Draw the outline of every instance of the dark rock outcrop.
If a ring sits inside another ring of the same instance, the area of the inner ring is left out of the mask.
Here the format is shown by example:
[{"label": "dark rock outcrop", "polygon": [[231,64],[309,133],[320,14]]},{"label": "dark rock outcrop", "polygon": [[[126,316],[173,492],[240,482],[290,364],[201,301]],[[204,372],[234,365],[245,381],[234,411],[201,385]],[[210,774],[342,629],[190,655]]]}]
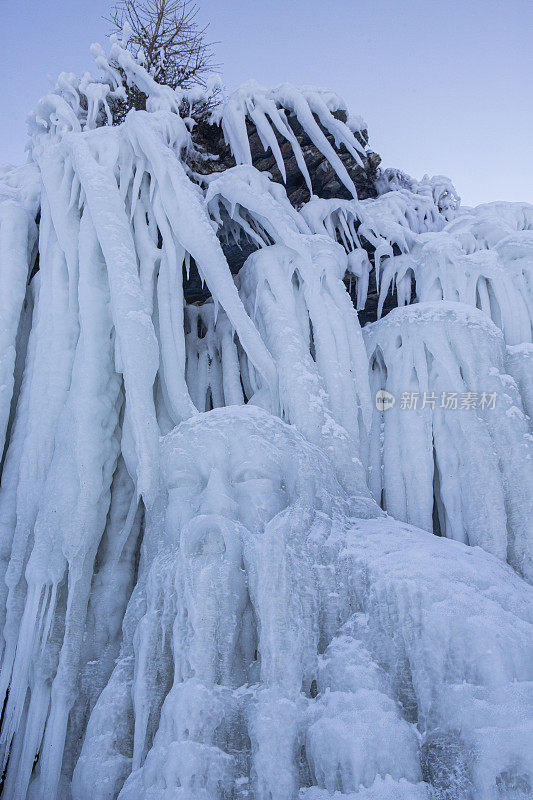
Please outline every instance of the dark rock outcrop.
[{"label": "dark rock outcrop", "polygon": [[[263,172],[269,172],[275,181],[284,184],[289,201],[297,210],[310,199],[310,194],[289,142],[276,133],[286,171],[286,184],[283,180],[271,150],[265,151],[255,127],[249,121],[247,125],[253,166]],[[325,199],[339,198],[351,199],[350,193],[341,182],[330,163],[311,141],[295,116],[289,116],[288,121],[301,147],[310,176],[314,194]],[[192,138],[197,150],[207,157],[196,159],[191,166],[198,174],[213,174],[235,166],[235,161],[224,139],[222,128],[200,120],[193,129]],[[363,166],[359,165],[343,145],[337,148],[333,136],[320,125],[325,136],[338,154],[355,186],[360,200],[378,196],[375,185],[380,156],[368,149],[362,157]],[[221,243],[232,273],[236,275],[248,257],[257,247],[243,236],[238,243],[221,241]],[[194,264],[185,283],[185,298],[188,303],[201,303],[209,297],[209,291],[203,286]],[[375,285],[370,287],[369,301],[370,309],[360,313],[362,323],[375,319],[377,296]],[[360,143],[366,148],[368,141],[367,131],[363,131],[355,134]],[[346,112],[339,111],[333,115],[346,122]]]},{"label": "dark rock outcrop", "polygon": [[[288,121],[301,147],[311,179],[314,194],[325,199],[336,198],[351,199],[350,193],[340,181],[332,167],[324,156],[313,144],[295,116],[289,116]],[[198,172],[206,174],[224,170],[236,165],[229,148],[225,143],[221,128],[201,121],[195,126],[192,136],[195,145],[202,151],[216,157],[216,161],[210,160],[195,164],[195,168]],[[361,167],[343,145],[337,148],[333,136],[321,126],[323,132],[332,146],[337,152],[356,188],[359,199],[373,198],[377,196],[375,185],[380,158],[376,153],[368,150],[362,158],[363,166]],[[288,197],[292,205],[297,209],[310,199],[310,193],[297,163],[290,143],[275,132],[283,156],[287,179],[285,185]],[[255,127],[249,121],[247,125],[253,166],[261,171],[270,173],[274,181],[284,183],[271,150],[265,151]],[[355,134],[360,143],[366,147],[368,140],[366,131]],[[333,115],[345,122],[346,118],[345,112],[337,112]]]}]

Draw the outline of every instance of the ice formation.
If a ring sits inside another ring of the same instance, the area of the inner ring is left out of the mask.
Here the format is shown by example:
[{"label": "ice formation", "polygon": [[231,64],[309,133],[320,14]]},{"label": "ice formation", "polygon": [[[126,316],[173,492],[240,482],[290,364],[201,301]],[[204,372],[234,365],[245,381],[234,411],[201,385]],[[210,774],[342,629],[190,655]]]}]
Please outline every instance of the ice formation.
[{"label": "ice formation", "polygon": [[506,372],[506,350],[501,332],[483,312],[460,303],[418,303],[406,309],[397,309],[364,329],[368,349],[374,394],[382,389],[399,398],[393,408],[382,411],[375,409],[369,463],[372,494],[393,517],[471,545],[481,547],[512,564],[527,579],[533,582],[533,465],[530,428],[515,381]]},{"label": "ice formation", "polygon": [[533,309],[533,212],[531,206],[521,203],[507,204],[493,203],[459,213],[437,236],[433,233],[418,237],[408,253],[389,258],[384,268],[381,286],[380,309],[391,284],[396,285],[399,305],[409,303],[412,289],[420,302],[439,300],[454,301],[474,306],[484,311],[502,329],[507,343],[513,345],[532,341]]},{"label": "ice formation", "polygon": [[[365,124],[361,118],[350,117],[345,123],[331,112],[346,111],[346,107],[340,97],[333,92],[308,86],[298,88],[285,83],[272,90],[268,90],[251,80],[235,91],[214,115],[214,121],[220,121],[225,138],[231,149],[237,164],[253,164],[246,125],[247,119],[253,124],[265,150],[270,147],[281,175],[285,179],[286,175],[285,166],[278,139],[286,140],[290,145],[308,187],[312,194],[312,183],[301,147],[286,116],[294,116],[318,150],[330,161],[341,181],[353,197],[357,200],[357,191],[337,152],[338,146],[342,144],[358,164],[362,164],[360,156],[365,149],[353,133],[365,129]],[[327,132],[334,137],[335,147],[328,141]]]},{"label": "ice formation", "polygon": [[[31,117],[28,165],[0,168],[0,433],[3,445],[0,492],[0,661],[2,797],[13,800],[523,800],[533,793],[532,410],[533,206],[496,203],[464,210],[451,181],[441,176],[416,181],[395,169],[373,173],[366,127],[332,91],[283,85],[269,91],[251,81],[220,102],[203,128],[194,118],[201,91],[178,92],[157,84],[115,36],[108,54],[96,44],[91,50],[102,77],[62,75]],[[121,125],[111,125],[113,101],[123,95],[123,78],[147,96],[146,111],[131,111]],[[258,169],[257,143],[271,157],[285,186]],[[339,189],[339,198],[316,194],[321,172]],[[306,201],[294,203],[296,180],[306,186]]]},{"label": "ice formation", "polygon": [[[147,518],[137,581],[126,612],[120,657],[91,714],[73,782],[73,797],[110,797],[125,778],[121,798],[152,797],[178,786],[191,796],[273,797],[314,796],[317,785],[325,798],[335,791],[354,792],[360,787],[377,787],[392,780],[421,797],[428,796],[422,777],[432,771],[431,754],[449,740],[455,744],[442,768],[455,776],[474,744],[480,753],[461,780],[481,791],[511,769],[515,780],[525,780],[533,765],[526,747],[519,753],[507,743],[521,738],[523,725],[515,709],[527,693],[529,617],[520,579],[493,558],[442,542],[381,515],[377,509],[348,496],[334,479],[327,458],[290,427],[258,407],[216,409],[187,421],[162,439],[162,465],[167,487]],[[433,584],[423,603],[428,619],[411,642],[406,634],[415,614],[420,614],[421,588]],[[492,765],[494,741],[485,731],[486,722],[502,714],[498,761]],[[492,625],[506,635],[491,663],[485,663]],[[454,631],[454,608],[463,603],[473,611]],[[451,624],[449,635],[436,642],[432,615],[437,625]],[[482,588],[486,579],[502,586],[496,597]],[[303,746],[306,757],[298,764],[293,754]],[[392,618],[381,617],[384,596]],[[441,667],[448,657],[455,666],[449,673]],[[506,628],[506,614],[513,614],[513,629]],[[480,698],[487,705],[482,713],[475,710]],[[90,775],[102,774],[96,786]]]}]

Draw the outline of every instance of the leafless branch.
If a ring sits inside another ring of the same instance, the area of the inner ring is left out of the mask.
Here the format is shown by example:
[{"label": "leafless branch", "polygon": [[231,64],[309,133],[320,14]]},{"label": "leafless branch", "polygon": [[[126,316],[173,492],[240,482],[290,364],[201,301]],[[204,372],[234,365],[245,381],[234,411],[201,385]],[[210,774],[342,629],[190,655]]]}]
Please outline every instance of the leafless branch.
[{"label": "leafless branch", "polygon": [[[217,68],[213,61],[213,44],[206,40],[207,26],[201,28],[196,20],[199,10],[194,0],[119,0],[107,21],[112,25],[112,32],[121,34],[127,25],[132,31],[127,46],[135,57],[140,58],[156,82],[168,85],[172,88],[189,88],[194,84],[205,84],[205,76]],[[117,101],[117,107],[113,110],[115,121],[121,121],[130,108],[145,108],[146,97],[134,87],[126,87],[127,101]]]}]

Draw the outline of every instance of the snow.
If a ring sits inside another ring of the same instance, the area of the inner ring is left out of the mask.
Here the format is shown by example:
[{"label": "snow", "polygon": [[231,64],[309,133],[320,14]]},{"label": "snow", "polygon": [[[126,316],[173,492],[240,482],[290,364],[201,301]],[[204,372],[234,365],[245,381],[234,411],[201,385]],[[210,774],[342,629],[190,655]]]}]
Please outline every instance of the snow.
[{"label": "snow", "polygon": [[[416,181],[398,170],[379,171],[375,198],[359,199],[345,163],[359,167],[367,160],[366,127],[333,92],[306,86],[245,84],[215,106],[208,124],[220,126],[237,166],[225,168],[193,144],[194,104],[210,98],[217,80],[183,93],[158,84],[115,36],[108,51],[91,47],[99,77],[63,73],[29,119],[28,164],[0,167],[0,434],[3,448],[0,491],[0,668],[2,797],[15,800],[525,800],[533,790],[533,498],[533,343],[533,205],[497,202],[465,210],[450,179],[437,176]],[[253,167],[249,138],[255,131],[286,181],[286,159],[294,157],[312,198],[298,210],[291,205],[284,186]],[[298,126],[329,163],[352,200],[315,197],[305,152],[294,132]],[[122,80],[147,95],[146,111],[131,111],[121,125],[110,125],[113,103],[125,95]],[[377,320],[361,329],[356,311],[369,312],[377,288]],[[191,303],[189,275],[204,286],[203,300]],[[238,272],[229,254],[240,247],[250,254]],[[202,156],[212,174],[194,172]],[[355,280],[355,309],[347,286]]]}]

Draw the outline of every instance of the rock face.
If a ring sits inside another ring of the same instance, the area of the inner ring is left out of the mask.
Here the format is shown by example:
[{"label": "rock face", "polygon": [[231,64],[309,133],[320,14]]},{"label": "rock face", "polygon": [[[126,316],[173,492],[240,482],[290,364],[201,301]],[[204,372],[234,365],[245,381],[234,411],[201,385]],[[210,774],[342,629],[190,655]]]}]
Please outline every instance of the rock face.
[{"label": "rock face", "polygon": [[[315,145],[294,116],[289,116],[287,120],[301,147],[310,176],[315,196],[326,199],[339,198],[349,200],[353,198],[342,183],[330,163]],[[235,160],[219,126],[200,121],[193,129],[192,138],[199,151],[209,155],[204,159],[193,164],[197,173],[205,175],[221,172],[236,165]],[[333,137],[327,130],[320,126],[328,141],[338,154],[356,188],[359,200],[377,197],[376,183],[381,157],[371,150],[366,150],[366,155],[361,157],[364,166],[359,165],[342,144],[338,148]],[[289,142],[276,134],[285,165],[287,179],[284,185],[290,202],[297,210],[310,199],[310,193]],[[271,150],[265,150],[254,125],[247,121],[247,129],[253,166],[262,172],[269,172],[275,182],[284,183]],[[232,242],[221,242],[232,273],[237,274],[250,254],[257,248],[243,238],[238,245]],[[211,295],[203,285],[196,269],[193,264],[189,277],[185,283],[185,297],[188,303],[203,302]],[[366,149],[368,141],[368,131],[353,134]],[[345,123],[348,117],[344,111],[338,111],[332,115]],[[373,306],[366,315],[364,311],[362,320],[376,319]],[[369,297],[370,305],[377,307],[377,295],[374,288],[374,296]]]},{"label": "rock face", "polygon": [[[337,198],[351,199],[349,192],[341,182],[329,162],[311,141],[309,137],[298,122],[295,116],[289,116],[287,120],[302,149],[311,178],[315,195],[325,199]],[[377,176],[377,170],[381,160],[379,155],[371,151],[367,151],[366,157],[362,157],[363,167],[359,165],[343,145],[337,148],[333,136],[321,126],[322,131],[341,159],[356,187],[359,199],[375,198],[377,194],[375,183]],[[198,171],[211,174],[235,166],[235,160],[226,144],[220,127],[201,122],[194,128],[192,136],[194,142],[200,149],[217,157],[216,161],[208,160]],[[287,175],[285,187],[289,201],[297,209],[310,199],[310,194],[289,142],[277,134],[278,143],[283,156]],[[270,172],[274,181],[284,183],[270,148],[266,152],[254,126],[248,122],[247,127],[253,166],[263,172]],[[365,148],[368,141],[367,131],[353,134]],[[347,115],[342,111],[337,111],[332,115],[346,123]]]}]

